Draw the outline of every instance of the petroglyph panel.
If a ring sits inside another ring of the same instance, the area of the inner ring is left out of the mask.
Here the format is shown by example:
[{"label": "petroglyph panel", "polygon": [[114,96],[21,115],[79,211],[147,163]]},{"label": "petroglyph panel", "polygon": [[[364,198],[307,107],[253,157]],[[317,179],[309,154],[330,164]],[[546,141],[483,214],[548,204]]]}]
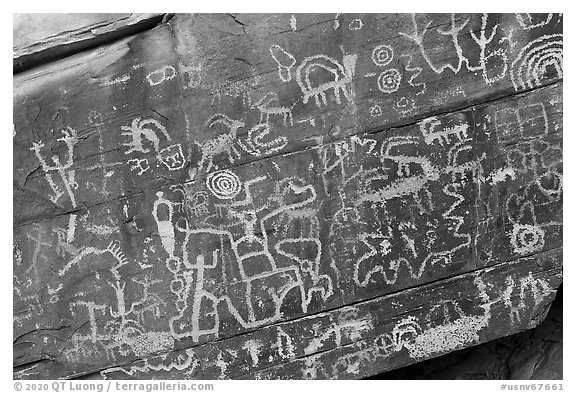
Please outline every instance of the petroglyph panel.
[{"label": "petroglyph panel", "polygon": [[[14,378],[70,378],[74,377],[180,379],[211,378],[357,378],[409,364],[535,326],[544,317],[561,281],[563,169],[562,164],[562,16],[557,14],[283,15],[177,15],[154,29],[14,76]],[[323,35],[321,42],[310,42],[308,35]]]}]

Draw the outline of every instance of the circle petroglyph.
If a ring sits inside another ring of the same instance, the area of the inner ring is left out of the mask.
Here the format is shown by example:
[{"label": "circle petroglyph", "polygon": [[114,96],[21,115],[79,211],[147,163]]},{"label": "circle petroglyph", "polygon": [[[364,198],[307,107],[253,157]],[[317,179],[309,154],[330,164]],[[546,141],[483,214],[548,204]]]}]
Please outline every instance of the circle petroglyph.
[{"label": "circle petroglyph", "polygon": [[541,250],[544,246],[544,237],[545,235],[543,229],[535,225],[521,225],[515,224],[512,233],[511,241],[514,251],[519,254],[525,254]]},{"label": "circle petroglyph", "polygon": [[371,107],[370,107],[369,111],[371,116],[373,117],[377,117],[382,115],[382,109],[380,105],[375,105]]},{"label": "circle petroglyph", "polygon": [[232,199],[241,191],[241,184],[240,180],[236,174],[227,170],[221,170],[223,171],[214,172],[209,174],[206,180],[207,187],[213,195],[221,199]]},{"label": "circle petroglyph", "polygon": [[401,75],[398,70],[393,68],[394,69],[389,69],[384,71],[379,75],[378,80],[378,86],[379,90],[385,93],[391,93],[396,92],[399,88],[401,81]]},{"label": "circle petroglyph", "polygon": [[391,46],[383,44],[375,47],[372,53],[372,60],[374,64],[378,66],[383,67],[387,65],[392,61],[394,54],[393,49]]}]

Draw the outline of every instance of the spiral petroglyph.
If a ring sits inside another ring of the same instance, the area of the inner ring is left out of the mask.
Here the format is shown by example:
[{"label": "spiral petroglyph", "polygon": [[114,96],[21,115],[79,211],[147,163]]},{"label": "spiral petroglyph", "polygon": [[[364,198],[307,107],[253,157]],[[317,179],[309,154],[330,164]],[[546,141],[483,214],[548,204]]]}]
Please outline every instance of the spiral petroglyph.
[{"label": "spiral petroglyph", "polygon": [[237,175],[230,171],[226,170],[215,172],[209,174],[206,181],[207,186],[213,195],[221,199],[232,199],[241,191],[241,182]]}]

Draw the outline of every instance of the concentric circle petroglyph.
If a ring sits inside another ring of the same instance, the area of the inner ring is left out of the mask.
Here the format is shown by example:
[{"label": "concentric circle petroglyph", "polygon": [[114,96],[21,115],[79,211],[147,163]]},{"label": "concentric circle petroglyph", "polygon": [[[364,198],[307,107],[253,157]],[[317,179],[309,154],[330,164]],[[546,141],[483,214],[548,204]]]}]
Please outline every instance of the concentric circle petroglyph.
[{"label": "concentric circle petroglyph", "polygon": [[516,90],[535,87],[541,85],[541,81],[547,73],[553,70],[561,79],[563,75],[563,34],[554,34],[552,35],[545,35],[534,40],[522,48],[518,55],[512,63],[510,73],[511,79]]},{"label": "concentric circle petroglyph", "polygon": [[232,199],[241,191],[241,182],[237,175],[228,170],[223,170],[216,172],[210,173],[207,178],[206,183],[208,188],[213,195],[221,199]]},{"label": "concentric circle petroglyph", "polygon": [[541,250],[544,246],[544,238],[545,234],[542,228],[536,225],[522,225],[516,224],[513,229],[511,239],[511,243],[515,252],[519,254],[525,254]]},{"label": "concentric circle petroglyph", "polygon": [[378,80],[378,86],[379,90],[385,93],[392,93],[397,91],[400,85],[401,81],[401,76],[400,72],[396,69],[392,68],[384,71],[379,75]]},{"label": "concentric circle petroglyph", "polygon": [[372,60],[374,64],[378,66],[383,67],[389,64],[393,59],[394,54],[393,49],[391,46],[383,44],[375,47],[372,53]]}]

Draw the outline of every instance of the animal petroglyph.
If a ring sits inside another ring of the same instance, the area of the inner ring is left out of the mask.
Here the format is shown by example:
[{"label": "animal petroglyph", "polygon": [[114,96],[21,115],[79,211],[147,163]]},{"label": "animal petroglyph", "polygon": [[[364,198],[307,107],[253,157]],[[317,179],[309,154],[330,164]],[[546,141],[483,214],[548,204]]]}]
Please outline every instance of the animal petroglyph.
[{"label": "animal petroglyph", "polygon": [[[352,82],[357,59],[357,55],[344,55],[342,64],[332,58],[325,55],[315,55],[304,59],[298,67],[296,71],[296,79],[300,87],[303,94],[303,103],[305,104],[309,101],[310,97],[314,97],[317,107],[328,106],[326,91],[332,89],[336,101],[339,105],[341,102],[340,94],[342,93],[346,99],[350,100],[350,93],[347,88]],[[326,73],[331,80],[327,82],[322,82],[317,85],[312,81],[311,76],[317,74]]]},{"label": "animal petroglyph", "polygon": [[73,165],[73,161],[74,147],[79,141],[76,130],[72,129],[70,126],[61,131],[64,136],[56,140],[66,143],[67,151],[65,160],[62,163],[58,155],[53,155],[51,158],[53,165],[48,164],[48,163],[41,153],[41,149],[45,144],[42,142],[33,142],[32,147],[29,149],[33,151],[40,162],[45,173],[45,177],[49,184],[54,194],[50,199],[56,204],[60,198],[65,193],[57,185],[54,181],[50,172],[57,172],[59,175],[73,207],[77,207],[75,196],[73,190],[78,188],[78,184],[75,180],[75,170],[71,169]]},{"label": "animal petroglyph", "polygon": [[271,92],[262,97],[254,106],[259,110],[261,114],[260,119],[260,124],[269,124],[269,120],[271,115],[278,115],[282,116],[284,126],[288,126],[288,122],[292,127],[293,125],[292,109],[295,105],[294,103],[291,107],[277,106],[278,98],[276,93]]},{"label": "animal petroglyph", "polygon": [[510,76],[513,84],[516,90],[520,90],[540,86],[544,77],[552,71],[559,78],[563,77],[563,34],[552,34],[550,35],[544,35],[532,41],[522,48],[512,63],[510,68]]},{"label": "animal petroglyph", "polygon": [[468,128],[469,128],[468,124],[464,123],[459,124],[439,130],[436,128],[442,123],[437,118],[433,117],[420,122],[420,130],[427,144],[431,145],[435,142],[438,142],[442,146],[450,143],[450,136],[455,136],[457,140],[461,142],[467,138]]},{"label": "animal petroglyph", "polygon": [[274,60],[277,64],[279,77],[283,82],[288,82],[292,80],[291,69],[296,64],[296,60],[290,53],[286,52],[283,48],[278,45],[272,45],[269,50]]},{"label": "animal petroglyph", "polygon": [[269,125],[260,123],[252,127],[248,132],[246,144],[241,144],[244,150],[254,156],[259,157],[263,155],[267,155],[282,150],[288,143],[288,139],[284,136],[279,136],[273,139],[266,141],[262,140],[270,134],[271,129]]},{"label": "animal petroglyph", "polygon": [[209,172],[214,166],[214,157],[225,153],[230,163],[234,163],[236,159],[240,158],[240,154],[234,145],[236,141],[238,129],[244,126],[244,122],[238,120],[232,119],[226,115],[222,114],[215,114],[207,120],[206,127],[213,128],[220,123],[222,125],[229,130],[226,134],[222,134],[214,138],[201,143],[197,142],[202,152],[202,156],[198,165],[199,169],[205,168],[205,172]]},{"label": "animal petroglyph", "polygon": [[[405,136],[388,138],[382,146],[380,155],[383,165],[390,161],[397,165],[397,174],[399,178],[391,182],[387,185],[368,192],[360,196],[355,203],[359,205],[365,202],[383,203],[387,200],[411,195],[419,199],[418,193],[428,182],[438,180],[439,176],[439,171],[434,167],[429,159],[425,157],[400,154],[393,152],[398,146],[406,146],[417,145],[417,140],[413,137]],[[420,173],[412,174],[410,168],[413,163],[420,168]],[[369,184],[380,178],[377,174],[375,178],[369,178],[366,180]]]}]

